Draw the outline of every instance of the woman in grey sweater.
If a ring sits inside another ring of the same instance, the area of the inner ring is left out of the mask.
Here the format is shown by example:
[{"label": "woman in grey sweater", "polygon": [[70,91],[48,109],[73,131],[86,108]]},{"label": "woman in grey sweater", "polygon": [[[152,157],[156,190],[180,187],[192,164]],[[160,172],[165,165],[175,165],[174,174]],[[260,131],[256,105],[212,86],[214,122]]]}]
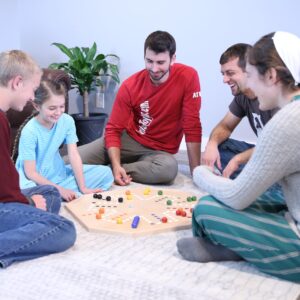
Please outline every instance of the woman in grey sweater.
[{"label": "woman in grey sweater", "polygon": [[[273,109],[277,107],[282,108],[266,126],[258,140],[256,149],[252,157],[240,175],[234,180],[215,175],[211,169],[205,166],[200,166],[195,169],[193,175],[194,182],[202,189],[211,195],[203,197],[193,211],[193,233],[195,237],[182,239],[177,242],[178,252],[187,260],[202,262],[243,259],[255,265],[261,271],[291,281],[300,282],[300,39],[296,36],[286,32],[275,32],[262,37],[248,54],[248,61],[246,69],[248,76],[248,84],[258,98],[261,110]],[[267,190],[272,184],[279,182],[283,189],[283,194],[279,191]]]}]

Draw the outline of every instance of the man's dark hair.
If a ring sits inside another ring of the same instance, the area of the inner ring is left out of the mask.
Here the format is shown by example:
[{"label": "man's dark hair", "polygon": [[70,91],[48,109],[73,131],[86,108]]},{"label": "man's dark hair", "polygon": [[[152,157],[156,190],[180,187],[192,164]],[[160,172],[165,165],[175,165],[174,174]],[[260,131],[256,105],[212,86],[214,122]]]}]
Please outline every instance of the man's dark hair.
[{"label": "man's dark hair", "polygon": [[244,71],[245,71],[247,58],[247,53],[252,47],[251,45],[243,43],[237,43],[239,44],[235,44],[228,48],[221,56],[219,62],[222,65],[226,63],[235,58],[238,58],[238,66]]},{"label": "man's dark hair", "polygon": [[147,47],[148,48],[156,53],[156,54],[168,51],[171,57],[175,54],[176,50],[176,44],[175,40],[172,35],[167,32],[163,31],[155,31],[148,36],[145,41],[144,48],[144,56],[146,52]]}]

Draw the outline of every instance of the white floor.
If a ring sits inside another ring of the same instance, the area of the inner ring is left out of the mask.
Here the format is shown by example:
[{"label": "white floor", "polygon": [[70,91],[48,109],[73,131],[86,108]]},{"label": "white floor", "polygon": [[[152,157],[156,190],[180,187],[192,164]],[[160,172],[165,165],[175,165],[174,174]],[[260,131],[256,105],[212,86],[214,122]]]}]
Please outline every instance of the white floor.
[{"label": "white floor", "polygon": [[[71,249],[63,253],[13,265],[7,269],[0,271],[0,300],[60,300],[143,299],[173,299],[204,300],[230,299],[295,300],[300,293],[300,285],[284,281],[259,273],[255,268],[244,262],[211,263],[203,264],[184,261],[178,254],[176,248],[176,242],[179,238],[192,235],[190,230],[181,231],[136,238],[114,235],[95,233],[89,233],[76,222],[78,236],[76,245]],[[178,188],[193,191],[202,194],[199,190],[194,187],[190,178],[184,175],[180,174],[171,188]],[[72,218],[64,208],[61,213],[66,217]],[[182,173],[186,173],[189,169],[181,168]]]}]

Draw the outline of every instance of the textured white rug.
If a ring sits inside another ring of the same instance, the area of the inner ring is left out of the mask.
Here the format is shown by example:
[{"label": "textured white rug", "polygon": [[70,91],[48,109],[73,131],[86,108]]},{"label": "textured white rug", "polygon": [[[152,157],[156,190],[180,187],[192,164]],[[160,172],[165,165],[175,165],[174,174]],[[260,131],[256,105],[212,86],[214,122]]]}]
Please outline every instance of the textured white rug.
[{"label": "textured white rug", "polygon": [[[7,269],[0,271],[0,300],[60,300],[139,299],[145,300],[149,299],[203,299],[207,300],[226,299],[233,299],[294,300],[300,293],[300,285],[284,281],[262,274],[245,262],[210,263],[204,264],[187,262],[181,259],[176,250],[176,242],[178,238],[192,235],[190,230],[181,231],[136,238],[131,237],[94,233],[89,233],[76,222],[78,235],[77,241],[74,247],[66,252],[26,262],[15,264]],[[174,185],[167,188],[180,188],[200,193],[193,185],[191,179],[183,174],[179,174]],[[61,214],[72,219],[71,215],[63,208]],[[184,166],[181,173],[186,173]]]}]

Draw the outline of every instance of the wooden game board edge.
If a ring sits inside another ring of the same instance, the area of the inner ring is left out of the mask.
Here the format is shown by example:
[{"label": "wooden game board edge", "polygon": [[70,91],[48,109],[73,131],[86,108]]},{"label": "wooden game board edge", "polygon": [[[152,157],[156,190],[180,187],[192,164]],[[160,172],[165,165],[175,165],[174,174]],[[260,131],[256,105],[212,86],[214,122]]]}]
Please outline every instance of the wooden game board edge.
[{"label": "wooden game board edge", "polygon": [[91,228],[86,228],[88,227],[82,223],[84,222],[79,222],[90,232],[100,234],[108,234],[120,236],[135,237],[153,236],[157,234],[165,233],[170,232],[182,230],[191,229],[191,224],[185,225],[181,225],[180,227],[166,228],[162,228],[158,229],[157,228],[155,232],[149,231],[136,231],[133,229],[130,231],[126,231],[119,232],[112,230],[106,229],[102,229],[101,232],[99,230]]},{"label": "wooden game board edge", "polygon": [[169,227],[157,229],[156,230],[155,232],[147,231],[147,230],[143,232],[139,231],[134,231],[134,228],[130,231],[124,232],[126,231],[118,232],[114,230],[104,229],[100,231],[97,229],[92,228],[87,226],[80,218],[78,218],[76,214],[66,205],[65,207],[81,226],[82,226],[89,232],[100,234],[102,233],[105,234],[109,234],[122,236],[135,237],[151,236],[162,233],[181,230],[191,229],[192,225],[190,224],[182,225],[174,227],[171,230]]}]

